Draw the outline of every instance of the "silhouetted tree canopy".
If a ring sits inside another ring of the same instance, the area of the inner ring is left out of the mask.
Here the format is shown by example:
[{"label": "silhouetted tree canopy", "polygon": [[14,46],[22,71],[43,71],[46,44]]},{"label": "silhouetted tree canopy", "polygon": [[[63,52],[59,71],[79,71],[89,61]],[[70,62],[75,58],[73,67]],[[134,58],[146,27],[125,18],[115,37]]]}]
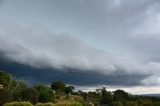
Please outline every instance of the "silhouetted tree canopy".
[{"label": "silhouetted tree canopy", "polygon": [[54,96],[53,92],[49,87],[42,85],[37,85],[39,86],[35,86],[35,90],[36,88],[38,92],[38,102],[43,102],[41,103],[49,102],[53,102],[54,98]]},{"label": "silhouetted tree canopy", "polygon": [[113,99],[116,101],[124,101],[129,99],[129,97],[128,93],[124,91],[119,89],[119,90],[114,91],[113,94]]},{"label": "silhouetted tree canopy", "polygon": [[52,81],[51,88],[51,89],[55,90],[57,93],[64,92],[65,88],[65,86],[64,82],[60,81],[54,81],[53,83]]},{"label": "silhouetted tree canopy", "polygon": [[1,83],[4,87],[7,86],[5,87],[9,86],[11,79],[11,75],[4,72],[5,71],[0,71],[0,85]]},{"label": "silhouetted tree canopy", "polygon": [[113,94],[109,91],[107,91],[104,87],[101,92],[102,92],[101,101],[102,104],[111,104],[113,100],[112,95]]}]

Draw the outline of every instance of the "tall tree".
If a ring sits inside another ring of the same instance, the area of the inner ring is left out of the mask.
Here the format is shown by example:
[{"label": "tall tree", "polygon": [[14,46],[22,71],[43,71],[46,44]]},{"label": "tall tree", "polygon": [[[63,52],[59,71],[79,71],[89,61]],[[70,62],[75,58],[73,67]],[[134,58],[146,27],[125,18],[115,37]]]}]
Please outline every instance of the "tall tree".
[{"label": "tall tree", "polygon": [[42,85],[37,85],[39,86],[35,86],[35,90],[36,88],[38,92],[38,102],[42,102],[43,103],[48,102],[52,102],[54,100],[54,96],[53,92],[49,87]]},{"label": "tall tree", "polygon": [[64,82],[60,81],[54,81],[53,83],[52,81],[51,88],[52,89],[56,91],[56,93],[59,93],[64,92],[65,88],[65,86]]},{"label": "tall tree", "polygon": [[128,100],[129,98],[129,97],[128,93],[124,91],[119,89],[119,90],[114,91],[113,94],[114,101],[123,101],[121,102]]},{"label": "tall tree", "polygon": [[102,88],[102,89],[101,93],[102,91],[101,102],[102,104],[106,104],[110,105],[111,104],[113,100],[112,94],[109,90],[108,92],[105,88]]},{"label": "tall tree", "polygon": [[5,89],[0,89],[0,106],[2,106],[4,103],[9,102],[11,101],[13,96],[12,95],[8,90],[9,89],[3,88]]},{"label": "tall tree", "polygon": [[71,95],[73,93],[74,87],[75,86],[68,86],[66,87],[65,88],[65,93],[68,94],[70,93]]},{"label": "tall tree", "polygon": [[0,71],[0,85],[1,83],[4,87],[8,87],[11,80],[11,75],[4,72],[5,71]]}]

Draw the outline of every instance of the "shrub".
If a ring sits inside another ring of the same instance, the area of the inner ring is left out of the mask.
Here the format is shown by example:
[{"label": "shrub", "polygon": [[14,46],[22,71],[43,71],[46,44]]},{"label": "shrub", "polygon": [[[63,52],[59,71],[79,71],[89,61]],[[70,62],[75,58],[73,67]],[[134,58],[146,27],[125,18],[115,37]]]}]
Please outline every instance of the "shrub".
[{"label": "shrub", "polygon": [[128,103],[127,101],[125,105],[128,106],[137,106],[137,103],[133,101],[128,101]]},{"label": "shrub", "polygon": [[72,104],[71,102],[69,106],[82,106],[82,104],[78,102],[72,102]]},{"label": "shrub", "polygon": [[4,88],[5,89],[0,89],[0,106],[1,106],[6,103],[9,102],[11,102],[12,98],[12,94],[10,93],[8,89]]},{"label": "shrub", "polygon": [[112,103],[112,106],[124,106],[124,105],[121,101],[117,102],[119,101],[116,101]]},{"label": "shrub", "polygon": [[78,102],[61,102],[63,103],[58,103],[53,106],[82,106],[82,104]]},{"label": "shrub", "polygon": [[37,89],[38,93],[38,100],[40,103],[44,103],[51,102],[54,100],[54,93],[53,92],[49,87],[41,85],[39,85],[34,88]]},{"label": "shrub", "polygon": [[55,103],[57,104],[49,103],[39,103],[34,106],[82,106],[82,104],[78,102],[62,102],[60,103]]},{"label": "shrub", "polygon": [[10,102],[12,103],[7,103],[2,106],[34,106],[29,102]]},{"label": "shrub", "polygon": [[52,103],[39,103],[34,106],[56,106]]},{"label": "shrub", "polygon": [[86,106],[94,106],[94,104],[90,102],[83,104]]},{"label": "shrub", "polygon": [[19,100],[24,101],[28,101],[32,103],[32,104],[36,104],[38,100],[38,93],[36,89],[32,88],[25,88],[21,90],[16,94],[20,94],[18,96],[18,102]]}]

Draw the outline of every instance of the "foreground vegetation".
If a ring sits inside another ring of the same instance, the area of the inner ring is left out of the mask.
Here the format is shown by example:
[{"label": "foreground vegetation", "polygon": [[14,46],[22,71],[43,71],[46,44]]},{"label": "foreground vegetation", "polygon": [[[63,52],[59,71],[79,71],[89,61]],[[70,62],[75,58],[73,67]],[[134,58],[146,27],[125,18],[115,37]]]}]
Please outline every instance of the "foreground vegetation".
[{"label": "foreground vegetation", "polygon": [[[37,103],[35,106],[82,106],[82,104],[78,102],[64,102],[60,103]],[[7,103],[2,106],[33,106],[30,102],[10,102],[12,103]]]},{"label": "foreground vegetation", "polygon": [[117,90],[112,92],[108,91],[104,88],[100,89],[95,90],[97,91],[92,92],[74,91],[74,86],[69,86],[65,85],[62,81],[54,81],[50,86],[40,85],[29,86],[23,81],[21,81],[13,79],[11,75],[6,73],[2,71],[0,71],[0,84],[3,85],[3,88],[0,88],[0,106],[51,106],[160,106],[160,97],[138,96],[132,95],[122,90]]}]

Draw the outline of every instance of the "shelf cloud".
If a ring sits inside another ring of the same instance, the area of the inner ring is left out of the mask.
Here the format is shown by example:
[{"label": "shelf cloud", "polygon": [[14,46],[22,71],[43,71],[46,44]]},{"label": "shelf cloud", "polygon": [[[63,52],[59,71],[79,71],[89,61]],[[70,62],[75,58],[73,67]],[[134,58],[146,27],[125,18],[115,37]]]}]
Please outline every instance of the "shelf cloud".
[{"label": "shelf cloud", "polygon": [[[17,68],[16,74],[25,78],[33,78],[37,80],[42,80],[45,82],[58,78],[57,76],[66,76],[59,79],[65,80],[69,83],[83,85],[88,84],[93,85],[100,84],[104,85],[131,86],[149,86],[154,85],[159,86],[160,82],[160,55],[159,57],[160,50],[159,46],[160,42],[159,30],[160,26],[160,14],[159,9],[160,2],[157,0],[136,0],[132,1],[124,0],[67,0],[69,1],[63,0],[59,1],[55,0],[37,0],[33,1],[29,0],[14,1],[0,1],[0,52],[1,62],[7,64],[3,61],[11,62],[23,66],[31,67],[30,71],[25,71],[29,76],[23,76]],[[37,73],[43,73],[43,76],[47,76],[45,80],[41,79],[41,75]],[[16,70],[15,66],[13,70]]]}]

